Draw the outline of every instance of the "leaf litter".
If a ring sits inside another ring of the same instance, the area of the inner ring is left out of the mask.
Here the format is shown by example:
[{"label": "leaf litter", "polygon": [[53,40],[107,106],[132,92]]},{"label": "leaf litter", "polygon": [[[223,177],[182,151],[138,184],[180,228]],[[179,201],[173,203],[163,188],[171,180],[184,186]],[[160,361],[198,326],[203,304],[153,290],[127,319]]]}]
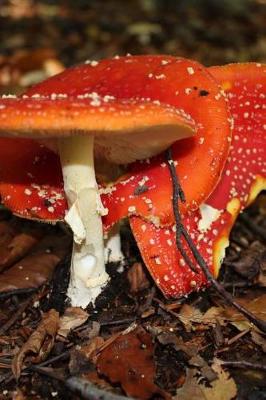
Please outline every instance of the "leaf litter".
[{"label": "leaf litter", "polygon": [[31,335],[27,341],[23,345],[19,351],[15,356],[12,362],[12,371],[16,379],[19,379],[23,365],[24,360],[28,355],[33,354],[31,358],[31,362],[35,363],[39,363],[47,358],[54,344],[55,337],[58,330],[59,324],[59,313],[53,309],[44,314],[42,320],[36,329]]},{"label": "leaf litter", "polygon": [[[190,299],[184,299],[173,301],[163,299],[155,287],[135,254],[136,262],[124,267],[124,271],[114,274],[114,296],[109,298],[107,289],[101,296],[95,309],[83,310],[77,307],[65,307],[60,317],[56,310],[47,310],[47,304],[54,304],[53,295],[50,288],[54,285],[53,278],[50,285],[46,278],[38,291],[33,295],[11,291],[9,297],[5,291],[4,303],[11,311],[3,314],[3,321],[7,323],[15,309],[19,314],[5,333],[11,336],[0,335],[0,370],[5,371],[12,383],[11,367],[16,378],[20,377],[19,382],[26,382],[35,390],[34,382],[31,378],[30,368],[41,375],[46,374],[54,377],[51,390],[64,393],[63,385],[54,383],[63,374],[65,380],[72,376],[80,377],[79,387],[87,382],[100,388],[107,393],[125,394],[130,397],[147,399],[152,397],[185,399],[192,396],[201,399],[234,399],[239,381],[244,372],[231,376],[227,368],[223,367],[223,360],[249,360],[248,355],[252,351],[251,362],[262,363],[265,346],[265,336],[251,325],[241,314],[227,306],[211,290],[192,295]],[[259,317],[265,318],[265,306],[266,296],[256,283],[256,276],[252,276],[254,288],[244,289],[248,293],[243,297],[242,289],[238,289],[238,300]],[[19,262],[29,259],[29,264],[41,254],[51,254],[46,252],[41,253],[37,249],[44,249],[50,238],[55,249],[57,234],[64,236],[64,232],[53,234],[57,227],[49,227],[49,236],[46,231],[38,236],[39,240]],[[2,277],[18,264],[17,262],[3,271]],[[19,298],[25,299],[25,306],[20,310]],[[238,279],[235,271],[230,269],[231,279]],[[13,227],[7,235],[13,241],[14,233]],[[41,274],[45,273],[41,261],[34,265],[41,266]],[[66,252],[59,249],[57,254],[61,254],[61,261]],[[49,275],[50,279],[56,263],[54,263]],[[228,256],[235,250],[230,247]],[[134,317],[135,322],[130,322],[130,317]],[[251,373],[248,379],[254,379]],[[24,387],[18,382],[18,388]],[[229,279],[225,274],[224,280]]]}]

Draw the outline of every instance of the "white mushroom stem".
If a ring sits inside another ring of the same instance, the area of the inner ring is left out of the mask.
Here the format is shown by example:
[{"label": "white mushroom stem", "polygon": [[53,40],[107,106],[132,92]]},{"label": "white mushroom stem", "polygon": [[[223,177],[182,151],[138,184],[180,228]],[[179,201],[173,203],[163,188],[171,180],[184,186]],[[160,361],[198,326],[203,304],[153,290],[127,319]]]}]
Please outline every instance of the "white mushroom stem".
[{"label": "white mushroom stem", "polygon": [[94,140],[92,136],[76,136],[59,140],[59,149],[62,167],[64,183],[64,188],[68,203],[69,210],[65,217],[65,221],[69,224],[73,232],[73,247],[70,282],[68,290],[68,295],[73,306],[86,307],[90,302],[94,302],[97,297],[108,280],[108,276],[105,270],[103,232],[101,216],[104,212],[98,191],[94,168],[93,145]]},{"label": "white mushroom stem", "polygon": [[108,236],[105,240],[105,262],[107,263],[109,262],[120,263],[120,269],[124,266],[125,262],[125,257],[122,251],[121,244],[120,228],[120,224],[118,223],[108,232]]}]

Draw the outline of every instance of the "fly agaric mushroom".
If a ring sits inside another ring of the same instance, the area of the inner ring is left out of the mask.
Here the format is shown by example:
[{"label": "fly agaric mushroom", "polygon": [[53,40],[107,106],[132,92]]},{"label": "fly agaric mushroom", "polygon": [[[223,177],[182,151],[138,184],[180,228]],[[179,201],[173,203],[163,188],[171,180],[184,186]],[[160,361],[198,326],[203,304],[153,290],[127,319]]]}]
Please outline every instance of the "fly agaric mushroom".
[{"label": "fly agaric mushroom", "polygon": [[[44,171],[45,160],[55,157],[47,149],[31,140],[22,138],[44,139],[57,138],[64,180],[64,188],[69,208],[65,218],[74,232],[74,245],[72,261],[72,283],[68,292],[73,304],[83,306],[94,300],[108,279],[104,269],[103,238],[101,216],[104,212],[97,190],[93,160],[93,151],[102,158],[118,163],[126,163],[156,155],[178,140],[188,137],[197,132],[196,138],[184,142],[175,148],[182,160],[181,171],[187,171],[184,164],[188,163],[188,176],[193,177],[193,163],[199,162],[202,169],[209,171],[200,179],[201,185],[198,191],[191,191],[191,202],[205,199],[219,178],[219,173],[226,159],[230,136],[227,108],[224,100],[215,82],[202,66],[196,62],[172,57],[141,56],[93,62],[70,69],[30,89],[24,97],[16,99],[2,99],[0,106],[1,136],[14,136],[16,145],[31,148],[32,164],[23,172],[23,156],[14,163],[19,170],[11,169],[4,151],[1,155],[6,167],[1,169],[1,184],[0,189],[4,202],[18,214],[35,218],[43,218],[51,220],[61,219],[65,205],[60,182],[61,176],[58,170],[58,161],[53,163],[48,175],[54,169],[54,175],[51,179],[52,187]],[[12,139],[3,138],[0,143],[8,149]],[[9,193],[19,193],[19,202]],[[208,146],[205,161],[200,157]],[[37,165],[42,171],[38,172],[33,166]],[[194,157],[188,156],[191,148]],[[41,176],[41,187],[37,181]],[[203,150],[196,151],[201,145]],[[44,200],[42,205],[39,198]]]},{"label": "fly agaric mushroom", "polygon": [[[229,243],[229,235],[235,220],[240,212],[252,202],[260,191],[266,189],[266,118],[265,109],[266,87],[266,65],[250,63],[248,64],[234,64],[221,67],[213,67],[209,69],[226,93],[229,100],[230,108],[234,121],[232,145],[220,182],[206,202],[202,204],[198,210],[187,212],[183,218],[183,223],[194,242],[201,255],[206,261],[213,274],[217,276],[224,256],[225,250]],[[176,246],[176,226],[164,227],[158,227],[140,217],[131,216],[129,222],[145,262],[158,285],[165,295],[176,297],[188,294],[206,284],[206,279],[200,268],[197,274],[189,268]],[[187,244],[183,241],[184,249],[190,253]]]}]

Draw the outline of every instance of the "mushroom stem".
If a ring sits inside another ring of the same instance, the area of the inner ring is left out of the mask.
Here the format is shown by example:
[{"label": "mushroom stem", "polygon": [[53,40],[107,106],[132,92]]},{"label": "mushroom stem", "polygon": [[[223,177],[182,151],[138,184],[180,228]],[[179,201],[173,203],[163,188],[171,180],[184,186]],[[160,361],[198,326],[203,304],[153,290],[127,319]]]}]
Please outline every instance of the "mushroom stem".
[{"label": "mushroom stem", "polygon": [[73,248],[71,266],[71,274],[68,295],[73,306],[86,307],[90,302],[94,302],[96,298],[108,280],[108,276],[105,270],[103,232],[101,216],[105,213],[99,196],[94,167],[93,146],[94,140],[93,136],[77,136],[60,139],[59,144],[60,159],[61,159],[64,183],[64,188],[68,203],[69,209],[65,217],[65,220],[71,228],[73,232]]}]

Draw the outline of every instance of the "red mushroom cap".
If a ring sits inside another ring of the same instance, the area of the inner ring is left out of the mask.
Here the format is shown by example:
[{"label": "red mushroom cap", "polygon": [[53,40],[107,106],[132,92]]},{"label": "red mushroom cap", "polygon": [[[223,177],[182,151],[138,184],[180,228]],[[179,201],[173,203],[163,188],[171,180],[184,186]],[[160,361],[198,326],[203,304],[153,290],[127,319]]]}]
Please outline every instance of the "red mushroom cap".
[{"label": "red mushroom cap", "polygon": [[[95,129],[98,133],[95,149],[96,153],[100,153],[101,157],[111,160],[115,157],[122,161],[127,156],[150,153],[167,144],[179,135],[192,135],[194,128],[194,121],[184,114],[180,114],[174,107],[145,102],[111,102],[98,107],[91,105],[91,99],[82,99],[53,100],[45,98],[25,98],[21,99],[5,99],[0,102],[0,116],[1,124],[0,131],[3,136],[18,135],[17,139],[5,138],[0,138],[0,158],[1,162],[0,177],[0,192],[2,196],[2,201],[16,214],[29,218],[56,220],[63,219],[67,205],[64,198],[63,183],[59,156],[35,140],[19,138],[20,136],[45,138],[44,143],[55,135],[59,138],[72,134],[76,128],[77,132],[84,130],[89,125],[92,133]],[[141,141],[138,137],[150,138],[152,126],[160,134],[158,127],[168,130],[168,136],[161,141],[151,138],[150,147],[146,150],[141,148]],[[131,152],[123,147],[131,144],[123,137],[131,128],[130,140],[136,144]],[[112,133],[112,140],[110,146],[106,145],[106,139]],[[111,150],[116,143],[115,152]],[[138,141],[141,149],[137,148]],[[68,112],[70,107],[73,112]],[[121,143],[117,145],[117,141],[121,141]],[[117,149],[119,145],[120,155]]]},{"label": "red mushroom cap", "polygon": [[[195,121],[196,137],[180,141],[174,147],[174,155],[178,162],[177,168],[188,199],[187,208],[196,208],[209,194],[217,182],[226,158],[229,145],[230,131],[226,103],[215,81],[203,66],[193,61],[165,56],[140,56],[94,62],[72,68],[30,89],[26,98],[12,99],[3,99],[0,103],[0,128],[3,134],[42,138],[67,135],[74,130],[78,133],[87,127],[98,132],[103,130],[121,132],[140,126],[152,127],[156,125],[185,125],[191,130]],[[162,158],[157,157],[150,172],[149,160],[134,165],[130,174],[116,185],[106,189],[102,196],[107,208],[112,208],[110,215],[105,221],[107,229],[116,220],[132,212],[147,217],[158,217],[164,223],[171,223],[173,219],[172,210],[168,203],[161,200],[171,196],[171,183]],[[3,169],[0,179],[3,183],[1,191],[4,201],[9,195],[8,183]],[[20,206],[15,209],[11,198],[8,204],[17,214],[26,215],[23,211],[24,204],[20,196]],[[53,167],[57,179],[62,178],[56,162]],[[38,202],[38,218],[43,218],[47,210],[42,211]],[[17,164],[17,183],[21,183],[19,177],[20,170]],[[54,214],[54,219],[61,218],[62,212]],[[62,184],[60,183],[57,190],[61,193]],[[44,178],[45,170],[38,173]],[[8,160],[2,152],[7,167]],[[101,141],[97,146],[101,150]],[[22,194],[28,188],[23,187]],[[29,183],[38,184],[37,180]]]},{"label": "red mushroom cap", "polygon": [[[255,198],[259,191],[266,189],[266,122],[265,103],[266,81],[266,65],[252,64],[236,64],[212,68],[210,70],[214,76],[221,84],[229,99],[231,112],[234,118],[234,126],[231,150],[220,181],[216,189],[199,210],[189,212],[183,217],[183,222],[201,254],[208,264],[211,271],[217,276],[224,254],[225,248],[228,244],[228,239],[231,229],[238,214]],[[141,218],[132,216],[130,220],[131,227],[144,260],[156,283],[165,295],[176,297],[186,294],[206,284],[206,280],[202,272],[195,274],[186,264],[175,244],[175,227],[157,227]],[[187,249],[185,243],[183,248]]]}]

